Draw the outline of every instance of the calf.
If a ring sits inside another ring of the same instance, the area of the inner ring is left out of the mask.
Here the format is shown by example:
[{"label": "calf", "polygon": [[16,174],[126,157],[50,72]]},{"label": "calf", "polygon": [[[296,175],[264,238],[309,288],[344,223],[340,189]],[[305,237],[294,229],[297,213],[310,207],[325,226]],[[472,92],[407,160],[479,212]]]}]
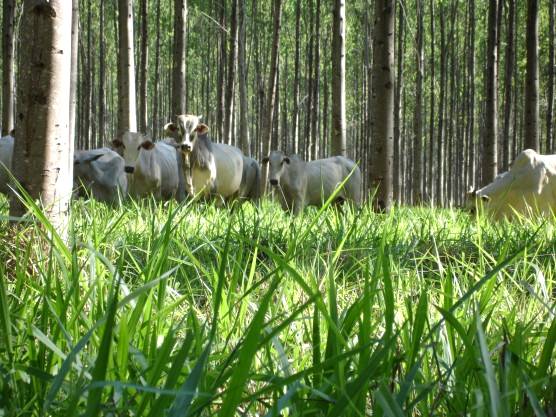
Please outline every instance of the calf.
[{"label": "calf", "polygon": [[92,150],[76,151],[74,155],[74,186],[80,196],[90,195],[99,201],[103,201],[109,203],[115,203],[119,201],[120,197],[124,197],[127,193],[127,177],[124,171],[125,162],[123,158],[115,152],[108,148],[101,148]]},{"label": "calf", "polygon": [[344,157],[339,156],[307,162],[304,161],[297,156],[288,157],[279,151],[272,151],[269,156],[263,159],[263,163],[269,163],[269,181],[272,186],[280,188],[281,202],[283,208],[289,210],[296,214],[302,211],[306,205],[322,206],[325,201],[333,195],[337,187],[347,178],[346,182],[336,196],[336,202],[342,202],[346,200],[352,201],[358,207],[361,203],[361,173],[357,165],[352,161]]},{"label": "calf", "polygon": [[467,207],[475,211],[478,200],[482,200],[487,213],[495,220],[504,218],[511,219],[517,214],[536,214],[547,215],[553,213],[556,208],[556,155],[542,155],[528,148],[519,154],[508,171],[498,175],[493,182],[478,190],[468,193]]}]

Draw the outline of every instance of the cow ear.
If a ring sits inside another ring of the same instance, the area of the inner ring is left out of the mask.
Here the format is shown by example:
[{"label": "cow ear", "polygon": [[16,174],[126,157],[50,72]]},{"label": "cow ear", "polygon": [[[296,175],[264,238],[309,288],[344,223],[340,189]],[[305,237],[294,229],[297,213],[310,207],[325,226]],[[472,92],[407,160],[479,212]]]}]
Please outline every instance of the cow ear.
[{"label": "cow ear", "polygon": [[288,157],[284,157],[283,162],[288,163],[286,164],[290,164],[290,158]]},{"label": "cow ear", "polygon": [[482,195],[481,197],[480,195],[481,201],[485,202],[489,202],[490,201],[490,197],[486,195]]},{"label": "cow ear", "polygon": [[177,127],[174,123],[170,122],[164,126],[164,132],[169,132],[173,133],[177,131],[178,129]]},{"label": "cow ear", "polygon": [[125,149],[125,146],[123,142],[119,139],[114,139],[111,143],[113,148],[121,148]]},{"label": "cow ear", "polygon": [[148,150],[152,150],[154,147],[155,146],[154,143],[148,140],[147,140],[142,143],[141,143],[137,149],[139,150],[142,148]]},{"label": "cow ear", "polygon": [[210,129],[209,128],[206,124],[202,123],[200,124],[199,124],[195,130],[197,133],[203,135],[208,133]]},{"label": "cow ear", "polygon": [[264,164],[267,164],[269,162],[269,158],[268,157],[264,157],[262,160],[263,165]]},{"label": "cow ear", "polygon": [[203,118],[203,115],[199,115],[197,116],[199,120],[200,122]]}]

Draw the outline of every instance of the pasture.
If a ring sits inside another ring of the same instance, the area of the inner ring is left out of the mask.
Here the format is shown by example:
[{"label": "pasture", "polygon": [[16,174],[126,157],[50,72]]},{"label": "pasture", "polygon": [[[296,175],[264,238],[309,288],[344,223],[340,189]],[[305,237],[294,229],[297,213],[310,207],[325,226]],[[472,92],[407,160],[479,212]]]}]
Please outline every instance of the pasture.
[{"label": "pasture", "polygon": [[[96,201],[74,201],[69,246],[52,236],[38,209],[33,211],[41,226],[29,223],[16,230],[0,221],[0,414],[8,416],[214,416],[554,416],[556,412],[556,315],[556,244],[554,219],[493,224],[480,215],[476,219],[459,210],[396,207],[388,215],[374,214],[366,205],[360,212],[308,209],[295,219],[267,200],[258,210],[248,203],[231,211],[204,204],[159,203],[153,200],[129,201],[116,210]],[[0,196],[0,215],[7,216],[7,201]]]}]

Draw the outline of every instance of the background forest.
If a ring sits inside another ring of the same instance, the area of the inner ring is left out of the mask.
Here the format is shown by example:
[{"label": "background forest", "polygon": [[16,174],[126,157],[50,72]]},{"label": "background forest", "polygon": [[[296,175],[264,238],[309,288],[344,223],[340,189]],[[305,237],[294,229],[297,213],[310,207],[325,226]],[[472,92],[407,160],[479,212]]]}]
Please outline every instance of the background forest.
[{"label": "background forest", "polygon": [[[528,7],[532,7],[538,19],[539,132],[540,152],[554,152],[553,108],[554,94],[554,1],[400,0],[395,2],[395,71],[394,200],[408,204],[420,198],[440,205],[461,204],[467,187],[484,185],[482,167],[487,131],[487,49],[492,20],[488,10],[495,10],[497,81],[495,110],[498,171],[505,171],[517,153],[524,149],[524,127],[527,53],[526,34]],[[236,144],[260,159],[272,52],[275,47],[273,33],[277,4],[282,14],[277,54],[277,74],[271,148],[299,153],[309,160],[331,155],[332,119],[332,41],[333,3],[316,0],[268,1],[190,1],[186,5],[186,108],[189,113],[202,114],[216,139]],[[117,82],[117,2],[98,0],[81,0],[77,95],[76,148],[100,147],[117,136]],[[168,0],[137,0],[133,5],[138,129],[159,139],[163,125],[172,118],[172,77],[175,48],[174,38],[175,4]],[[353,1],[346,5],[346,79],[345,83],[347,155],[362,164],[367,190],[373,142],[373,4],[369,1]],[[21,2],[16,2],[16,34],[21,10]],[[16,58],[22,45],[16,42]]]}]

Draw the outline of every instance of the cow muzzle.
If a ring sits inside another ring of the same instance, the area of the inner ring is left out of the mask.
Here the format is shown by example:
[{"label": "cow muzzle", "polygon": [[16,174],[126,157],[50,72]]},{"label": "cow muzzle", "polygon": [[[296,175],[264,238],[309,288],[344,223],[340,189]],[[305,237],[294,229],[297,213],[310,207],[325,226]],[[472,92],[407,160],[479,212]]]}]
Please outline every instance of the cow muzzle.
[{"label": "cow muzzle", "polygon": [[279,182],[277,179],[270,179],[269,181],[272,186],[277,186]]},{"label": "cow muzzle", "polygon": [[189,144],[182,144],[181,146],[181,150],[184,152],[190,152],[191,150],[191,145]]},{"label": "cow muzzle", "polygon": [[134,172],[134,167],[132,166],[126,166],[125,165],[124,170],[126,173],[130,173],[130,174]]}]

